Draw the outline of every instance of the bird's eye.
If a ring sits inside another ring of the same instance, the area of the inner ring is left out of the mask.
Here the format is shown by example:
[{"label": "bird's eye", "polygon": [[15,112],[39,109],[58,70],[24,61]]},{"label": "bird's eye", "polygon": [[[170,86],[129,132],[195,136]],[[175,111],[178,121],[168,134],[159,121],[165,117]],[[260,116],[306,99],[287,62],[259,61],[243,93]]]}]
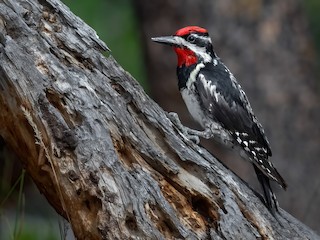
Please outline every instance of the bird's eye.
[{"label": "bird's eye", "polygon": [[195,37],[192,35],[190,35],[187,37],[187,41],[193,43],[195,42]]}]

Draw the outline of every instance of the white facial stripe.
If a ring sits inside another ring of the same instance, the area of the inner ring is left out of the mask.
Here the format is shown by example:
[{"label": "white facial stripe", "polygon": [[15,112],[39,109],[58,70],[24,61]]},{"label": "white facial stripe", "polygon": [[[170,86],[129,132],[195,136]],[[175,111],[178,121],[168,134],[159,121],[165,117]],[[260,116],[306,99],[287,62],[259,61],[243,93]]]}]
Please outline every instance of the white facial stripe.
[{"label": "white facial stripe", "polygon": [[[204,61],[206,63],[210,62],[212,59],[212,57],[206,52],[206,48],[204,47],[199,47],[190,43],[184,39],[180,37],[176,36],[174,37],[177,44],[185,47],[189,49],[195,53],[196,55],[201,57]],[[199,37],[198,35],[197,37]]]}]

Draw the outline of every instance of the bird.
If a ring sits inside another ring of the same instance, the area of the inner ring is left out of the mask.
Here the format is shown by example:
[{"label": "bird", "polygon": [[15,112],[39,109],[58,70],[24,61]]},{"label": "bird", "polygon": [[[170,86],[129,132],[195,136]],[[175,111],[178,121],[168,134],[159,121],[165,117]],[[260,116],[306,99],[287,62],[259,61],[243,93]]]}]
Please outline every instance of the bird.
[{"label": "bird", "polygon": [[263,128],[254,113],[247,97],[242,88],[232,73],[217,55],[213,47],[212,41],[207,29],[197,26],[188,26],[177,30],[173,35],[150,38],[154,42],[171,46],[177,55],[177,69],[178,87],[184,101],[189,112],[195,121],[199,123],[203,131],[188,129],[187,135],[206,138],[213,138],[230,147],[239,149],[240,155],[251,162],[253,166],[263,191],[264,197],[264,203],[271,213],[274,215],[279,212],[277,199],[271,187],[270,180],[277,182],[282,188],[286,190],[287,184],[269,159],[272,155],[270,145]]}]

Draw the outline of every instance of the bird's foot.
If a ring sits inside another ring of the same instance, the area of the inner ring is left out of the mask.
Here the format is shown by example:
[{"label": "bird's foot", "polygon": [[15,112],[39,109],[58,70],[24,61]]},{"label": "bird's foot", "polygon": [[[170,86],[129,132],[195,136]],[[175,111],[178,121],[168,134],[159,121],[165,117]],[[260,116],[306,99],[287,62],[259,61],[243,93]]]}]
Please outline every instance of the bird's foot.
[{"label": "bird's foot", "polygon": [[204,131],[200,131],[192,129],[188,129],[188,134],[200,137],[207,139],[209,139],[213,137],[214,135],[210,128],[206,128]]},{"label": "bird's foot", "polygon": [[175,126],[179,131],[184,138],[193,142],[196,144],[199,144],[200,142],[199,136],[202,136],[198,134],[201,131],[194,130],[187,127],[182,124],[176,112],[169,112],[168,115],[169,119],[173,122]]}]

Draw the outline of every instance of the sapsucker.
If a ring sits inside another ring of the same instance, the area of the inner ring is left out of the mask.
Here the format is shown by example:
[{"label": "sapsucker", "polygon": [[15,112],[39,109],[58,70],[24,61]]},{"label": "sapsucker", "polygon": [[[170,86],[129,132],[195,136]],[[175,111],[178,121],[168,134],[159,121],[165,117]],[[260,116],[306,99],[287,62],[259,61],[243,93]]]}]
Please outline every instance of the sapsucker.
[{"label": "sapsucker", "polygon": [[192,116],[204,129],[202,132],[190,129],[188,133],[207,138],[215,138],[232,147],[237,146],[241,151],[241,155],[250,160],[252,163],[264,193],[266,205],[273,214],[278,210],[278,203],[270,185],[269,179],[276,181],[285,190],[287,186],[284,180],[269,160],[269,158],[272,154],[269,143],[262,127],[255,116],[245,93],[233,75],[216,54],[213,48],[212,42],[207,30],[203,28],[195,26],[188,26],[177,31],[174,35],[161,37],[152,38],[153,41],[172,46],[178,57],[177,73],[178,79],[178,86],[188,110]]}]

